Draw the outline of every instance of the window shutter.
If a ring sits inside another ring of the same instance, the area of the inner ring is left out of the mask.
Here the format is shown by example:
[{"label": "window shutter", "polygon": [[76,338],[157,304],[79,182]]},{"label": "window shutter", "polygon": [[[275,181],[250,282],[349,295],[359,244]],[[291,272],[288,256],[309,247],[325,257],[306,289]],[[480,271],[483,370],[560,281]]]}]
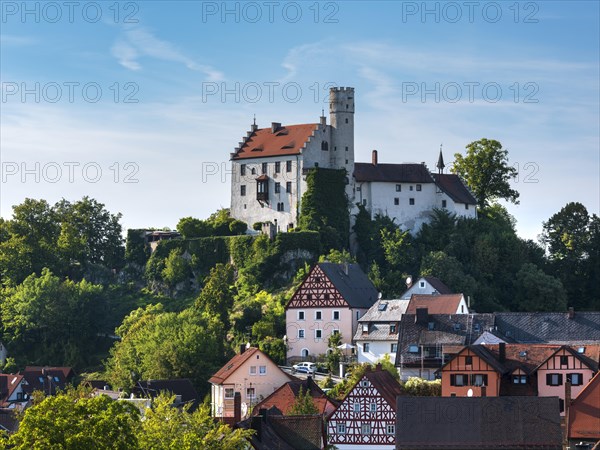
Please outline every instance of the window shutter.
[{"label": "window shutter", "polygon": [[455,374],[451,374],[450,377],[450,382],[451,386],[456,386],[456,376]]},{"label": "window shutter", "polygon": [[551,374],[547,373],[549,374],[546,374],[546,385],[551,385],[552,383],[552,381]]},{"label": "window shutter", "polygon": [[558,374],[558,385],[562,385],[563,383],[563,374]]}]

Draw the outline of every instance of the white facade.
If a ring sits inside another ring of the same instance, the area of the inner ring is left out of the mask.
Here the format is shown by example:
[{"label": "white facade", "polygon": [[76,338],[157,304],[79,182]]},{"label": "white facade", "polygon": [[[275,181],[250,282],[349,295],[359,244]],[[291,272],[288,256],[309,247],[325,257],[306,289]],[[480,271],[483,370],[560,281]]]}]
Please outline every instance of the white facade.
[{"label": "white facade", "polygon": [[[394,362],[396,358],[396,353],[398,341],[396,337],[395,341],[392,339],[384,341],[363,341],[357,342],[358,363],[366,363],[375,364],[383,359],[388,354],[390,358],[390,361]],[[364,349],[366,345],[367,350]]]},{"label": "white facade", "polygon": [[402,299],[409,300],[413,294],[424,295],[441,294],[450,293],[448,292],[439,292],[438,289],[429,282],[426,277],[421,277],[408,288],[402,295]]}]

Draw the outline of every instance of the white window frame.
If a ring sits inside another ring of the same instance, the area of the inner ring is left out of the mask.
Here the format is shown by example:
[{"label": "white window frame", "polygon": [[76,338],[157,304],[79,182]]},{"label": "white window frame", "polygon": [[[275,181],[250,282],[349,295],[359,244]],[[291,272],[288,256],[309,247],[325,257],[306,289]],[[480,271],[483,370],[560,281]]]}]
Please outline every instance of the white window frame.
[{"label": "white window frame", "polygon": [[[339,310],[335,310],[333,311],[332,312],[332,320],[337,321],[341,320],[341,314]],[[337,313],[337,320],[335,317]]]},{"label": "white window frame", "polygon": [[391,353],[396,353],[397,351],[397,345],[399,344],[395,343],[391,343],[390,349]]},{"label": "white window frame", "polygon": [[257,373],[257,366],[253,366],[255,365],[249,367],[249,374],[252,375],[256,375]]},{"label": "white window frame", "polygon": [[419,283],[419,287],[422,289],[426,287],[426,282],[424,281],[420,281]]},{"label": "white window frame", "polygon": [[315,310],[315,320],[319,320],[318,321],[322,320],[322,312],[321,310],[317,310],[316,312]]},{"label": "white window frame", "polygon": [[337,423],[336,428],[337,433],[340,434],[346,434],[346,426],[345,422],[341,422],[343,423]]},{"label": "white window frame", "polygon": [[372,401],[369,405],[369,410],[372,414],[373,413],[377,412],[377,403],[373,402]]},{"label": "white window frame", "polygon": [[315,329],[315,339],[322,339],[323,334],[322,331],[324,330],[320,329]]},{"label": "white window frame", "polygon": [[356,413],[360,413],[361,409],[361,407],[360,403],[356,402],[354,403],[353,404],[353,412]]},{"label": "white window frame", "polygon": [[395,424],[387,424],[386,429],[387,434],[392,435],[396,434],[395,433]]},{"label": "white window frame", "polygon": [[298,339],[305,339],[305,329],[298,329]]},{"label": "white window frame", "polygon": [[372,430],[371,425],[370,423],[362,423],[361,426],[361,434],[364,435],[370,435],[372,434]]},{"label": "white window frame", "polygon": [[[224,399],[233,399],[235,395],[235,388],[231,387],[227,387],[225,388],[224,389]],[[227,395],[228,391],[231,391],[231,396],[229,396]]]},{"label": "white window frame", "polygon": [[301,310],[299,311],[297,311],[297,320],[300,321],[304,321],[306,316],[305,313],[305,311]]},{"label": "white window frame", "polygon": [[259,367],[259,376],[265,376],[267,373],[267,367],[266,365],[262,365],[260,366]]},{"label": "white window frame", "polygon": [[363,352],[365,353],[369,353],[369,344],[370,343],[366,342],[364,343],[363,344]]},{"label": "white window frame", "polygon": [[[249,387],[247,388],[246,389],[246,398],[249,399],[256,399],[256,388],[254,387]],[[252,395],[249,395],[249,391],[252,391]]]}]

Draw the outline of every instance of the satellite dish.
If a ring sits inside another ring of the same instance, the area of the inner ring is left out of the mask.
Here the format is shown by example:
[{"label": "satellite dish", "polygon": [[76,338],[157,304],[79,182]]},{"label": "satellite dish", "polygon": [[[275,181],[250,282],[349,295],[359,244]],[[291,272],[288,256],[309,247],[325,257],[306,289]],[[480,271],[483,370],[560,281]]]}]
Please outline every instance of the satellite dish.
[{"label": "satellite dish", "polygon": [[473,391],[474,390],[470,389],[467,392],[467,397],[472,397],[473,395]]},{"label": "satellite dish", "polygon": [[413,277],[409,276],[406,278],[406,282],[407,286],[410,286],[412,283],[412,278]]},{"label": "satellite dish", "polygon": [[244,402],[242,402],[241,407],[241,411],[242,417],[244,417],[246,416],[248,411],[248,407],[246,403]]}]

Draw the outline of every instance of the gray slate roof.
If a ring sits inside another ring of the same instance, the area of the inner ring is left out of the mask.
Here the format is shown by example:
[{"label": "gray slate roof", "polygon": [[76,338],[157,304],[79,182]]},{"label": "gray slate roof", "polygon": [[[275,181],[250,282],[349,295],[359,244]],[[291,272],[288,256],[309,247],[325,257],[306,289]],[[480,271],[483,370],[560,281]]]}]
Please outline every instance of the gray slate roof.
[{"label": "gray slate roof", "polygon": [[369,334],[363,334],[361,325],[358,327],[354,337],[354,341],[395,341],[398,339],[398,335],[397,328],[395,333],[390,333],[390,323],[372,323],[369,327]]},{"label": "gray slate roof", "polygon": [[558,397],[511,396],[491,397],[414,397],[398,396],[397,403],[396,445],[400,448],[408,450],[417,449],[530,449],[560,450],[562,439]]},{"label": "gray slate roof", "polygon": [[[409,300],[396,299],[386,300],[381,299],[375,302],[371,308],[359,319],[359,322],[399,322],[409,304]],[[382,303],[386,305],[384,310],[380,312],[379,307]]]},{"label": "gray slate roof", "polygon": [[318,263],[319,266],[339,291],[347,303],[354,308],[370,308],[378,298],[378,291],[358,264],[348,264],[348,272],[346,275],[345,264],[323,263]]},{"label": "gray slate roof", "polygon": [[526,312],[514,313],[495,313],[495,327],[494,334],[506,340],[521,343],[578,344],[592,343],[600,341],[600,312],[576,312],[571,320],[567,312],[542,312],[530,313]]},{"label": "gray slate roof", "polygon": [[426,166],[422,164],[411,163],[397,164],[380,164],[362,163],[356,162],[354,168],[354,177],[358,182],[362,182],[366,181],[371,182],[433,183],[434,181]]}]

